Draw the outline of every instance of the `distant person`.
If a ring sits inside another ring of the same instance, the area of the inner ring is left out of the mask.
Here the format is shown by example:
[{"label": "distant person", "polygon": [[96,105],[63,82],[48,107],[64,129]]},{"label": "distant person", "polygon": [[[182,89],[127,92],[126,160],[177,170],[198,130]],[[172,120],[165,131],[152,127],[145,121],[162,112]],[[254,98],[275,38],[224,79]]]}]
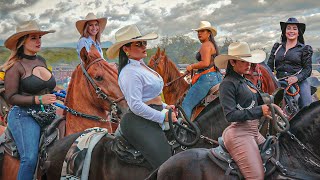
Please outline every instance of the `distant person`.
[{"label": "distant person", "polygon": [[[146,48],[147,44],[147,40],[157,39],[158,35],[153,33],[142,35],[136,25],[129,25],[118,30],[115,35],[116,43],[111,46],[107,52],[107,57],[110,59],[114,59],[119,56],[119,76],[118,80],[121,91],[122,91],[130,109],[122,118],[119,126],[124,136],[135,148],[141,152],[146,159],[151,165],[153,169],[156,169],[172,155],[171,148],[163,130],[168,119],[168,108],[175,108],[174,106],[163,103],[160,95],[164,85],[162,77],[157,72],[150,68],[144,63],[143,59],[147,57],[147,53]],[[171,117],[174,122],[177,121],[175,113],[171,113]]]},{"label": "distant person", "polygon": [[298,83],[300,90],[299,107],[301,108],[309,105],[312,101],[310,85],[307,79],[311,75],[312,69],[312,57],[313,51],[311,45],[305,45],[303,34],[304,34],[306,27],[305,23],[301,23],[295,18],[290,18],[285,22],[280,22],[281,32],[281,43],[275,43],[271,51],[269,59],[267,64],[276,74],[277,79],[285,81],[289,85],[296,83]]},{"label": "distant person", "polygon": [[80,58],[80,53],[83,48],[85,48],[87,52],[91,52],[90,51],[91,46],[94,46],[96,50],[97,49],[101,56],[101,58],[104,58],[100,40],[101,34],[104,30],[106,26],[107,22],[107,18],[98,18],[92,13],[88,13],[84,20],[80,20],[76,22],[76,27],[81,36],[78,42],[77,46],[77,50],[79,58]]},{"label": "distant person", "polygon": [[219,54],[217,45],[214,39],[218,31],[207,21],[201,21],[198,29],[192,29],[198,32],[198,38],[202,45],[201,46],[198,53],[196,55],[197,63],[191,64],[186,67],[186,70],[190,72],[194,69],[198,69],[195,75],[199,77],[196,81],[193,77],[192,81],[193,85],[189,90],[187,94],[182,103],[182,107],[185,112],[187,117],[190,119],[192,114],[193,109],[208,93],[211,88],[222,81],[222,76],[218,69],[215,66],[214,62],[214,58]]},{"label": "distant person", "polygon": [[4,42],[4,46],[10,50],[11,50],[11,54],[6,62],[0,68],[5,71],[5,97],[8,103],[13,106],[8,115],[8,128],[11,132],[15,141],[20,157],[20,165],[17,180],[32,180],[36,168],[39,150],[40,130],[41,132],[40,126],[34,118],[27,112],[31,110],[40,111],[42,106],[54,103],[56,100],[56,96],[50,92],[56,87],[56,82],[54,76],[47,68],[46,59],[36,54],[41,50],[42,40],[42,36],[46,34],[56,32],[53,30],[45,31],[41,30],[36,22],[32,20],[33,21],[28,21],[16,27],[16,33],[12,35]]}]

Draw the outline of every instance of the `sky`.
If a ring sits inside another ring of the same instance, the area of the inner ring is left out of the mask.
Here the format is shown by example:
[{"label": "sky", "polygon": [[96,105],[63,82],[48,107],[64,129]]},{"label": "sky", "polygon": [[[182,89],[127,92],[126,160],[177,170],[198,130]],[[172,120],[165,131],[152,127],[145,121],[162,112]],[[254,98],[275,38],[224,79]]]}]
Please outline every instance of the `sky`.
[{"label": "sky", "polygon": [[[218,44],[222,45],[225,38],[231,38],[235,40],[248,42],[252,49],[261,48],[270,49],[275,42],[280,40],[281,32],[279,22],[285,21],[290,17],[295,17],[301,22],[305,23],[307,28],[304,36],[306,43],[310,45],[315,49],[320,48],[320,0],[65,0],[61,1],[57,0],[0,0],[0,45],[3,45],[3,41],[11,35],[15,33],[15,25],[27,20],[33,19],[37,20],[43,30],[55,29],[55,33],[47,35],[43,38],[43,45],[48,47],[52,46],[56,47],[75,46],[80,36],[75,27],[75,21],[84,19],[88,12],[93,12],[99,17],[105,17],[109,19],[106,28],[102,34],[101,42],[109,41],[114,42],[114,34],[120,28],[132,24],[136,24],[143,34],[150,32],[157,32],[160,38],[165,36],[186,35],[197,40],[197,33],[191,30],[198,27],[200,21],[205,20],[210,22],[213,26],[217,28],[218,33],[215,38]],[[156,45],[159,41],[159,39],[150,44]]]}]

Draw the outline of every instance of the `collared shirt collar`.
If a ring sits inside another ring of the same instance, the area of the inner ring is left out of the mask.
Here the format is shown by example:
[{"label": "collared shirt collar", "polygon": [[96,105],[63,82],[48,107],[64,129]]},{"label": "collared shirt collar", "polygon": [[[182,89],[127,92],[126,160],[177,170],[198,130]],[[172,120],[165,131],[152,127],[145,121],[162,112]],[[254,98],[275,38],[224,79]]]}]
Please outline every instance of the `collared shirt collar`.
[{"label": "collared shirt collar", "polygon": [[143,60],[143,59],[138,60],[130,59],[129,58],[129,63],[133,65],[136,65],[145,64]]}]

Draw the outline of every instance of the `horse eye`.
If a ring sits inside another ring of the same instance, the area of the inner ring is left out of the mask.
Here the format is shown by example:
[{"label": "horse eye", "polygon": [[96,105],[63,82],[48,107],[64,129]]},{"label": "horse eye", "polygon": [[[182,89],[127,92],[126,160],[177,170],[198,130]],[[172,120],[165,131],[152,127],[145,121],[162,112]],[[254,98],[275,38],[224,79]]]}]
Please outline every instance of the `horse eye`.
[{"label": "horse eye", "polygon": [[96,76],[94,79],[98,81],[102,81],[103,79],[103,77],[101,76]]}]

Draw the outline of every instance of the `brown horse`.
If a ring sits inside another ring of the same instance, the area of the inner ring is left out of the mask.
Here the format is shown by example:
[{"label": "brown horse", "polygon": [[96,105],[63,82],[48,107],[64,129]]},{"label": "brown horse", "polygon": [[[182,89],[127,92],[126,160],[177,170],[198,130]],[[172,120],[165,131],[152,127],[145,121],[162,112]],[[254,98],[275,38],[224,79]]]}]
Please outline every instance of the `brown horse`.
[{"label": "brown horse", "polygon": [[[280,149],[280,163],[288,170],[288,174],[292,177],[287,177],[277,170],[266,179],[320,179],[320,145],[319,141],[320,135],[320,116],[318,115],[320,112],[320,102],[318,101],[313,103],[309,106],[303,109],[296,115],[293,118],[290,122],[290,131],[298,140],[292,139],[292,136],[286,133],[282,134],[279,139]],[[200,148],[198,149],[194,149],[188,150],[173,156],[163,164],[161,166],[157,172],[153,173],[149,179],[168,180],[174,179],[176,180],[195,179],[199,180],[226,179],[238,179],[238,176],[226,176],[224,171],[210,159],[208,155],[209,149]]]},{"label": "brown horse", "polygon": [[[108,137],[104,137],[96,146],[93,150],[92,155],[90,170],[89,179],[143,179],[147,177],[151,172],[147,165],[142,166],[142,165],[139,166],[131,164],[127,164],[120,160],[117,156],[111,149],[115,142],[113,138]],[[197,124],[201,131],[202,136],[200,140],[192,147],[204,147],[209,148],[214,146],[214,141],[211,139],[216,139],[221,135],[224,128],[228,126],[227,120],[225,121],[223,112],[218,98],[209,104],[210,108],[206,108],[206,112],[203,111],[194,122]],[[60,177],[62,164],[65,157],[71,145],[74,141],[80,134],[73,134],[57,142],[54,146],[50,151],[48,161],[50,165],[47,170],[47,175],[46,173],[48,179],[59,179]],[[181,151],[180,147],[177,151]]]},{"label": "brown horse", "polygon": [[[108,118],[112,103],[123,96],[117,81],[118,73],[115,64],[112,64],[102,59],[98,51],[93,46],[88,54],[85,49],[81,50],[80,54],[82,61],[76,68],[72,74],[72,77],[68,87],[67,94],[65,101],[65,105],[70,108],[85,114],[99,116],[104,119],[108,119]],[[80,132],[92,127],[100,127],[107,128],[110,132],[114,132],[118,124],[114,124],[113,128],[110,121],[106,122],[97,121],[84,117],[80,117],[66,112],[66,135]],[[125,101],[121,100],[118,105],[123,112],[128,107]],[[88,76],[83,73],[82,65],[87,72]],[[87,76],[91,77],[95,85],[92,84]],[[96,90],[97,86],[100,90]],[[102,97],[104,93],[105,97]],[[103,93],[102,95],[98,93]]]},{"label": "brown horse", "polygon": [[[158,72],[163,79],[166,85],[163,89],[163,93],[166,104],[180,104],[190,86],[184,78],[180,78],[181,74],[178,69],[174,62],[166,55],[165,50],[161,51],[159,47],[156,54],[151,57],[148,66]],[[261,91],[271,94],[279,87],[277,82],[272,73],[264,63],[262,63],[257,65],[253,65],[249,74],[245,76],[250,79],[255,85],[261,84]],[[197,109],[193,111],[193,117],[195,117],[202,111],[204,107],[200,108],[194,108]],[[171,81],[176,80],[173,82]]]},{"label": "brown horse", "polygon": [[[104,119],[108,119],[108,114],[111,110],[111,106],[114,101],[123,96],[117,82],[118,73],[115,65],[110,63],[100,58],[100,55],[96,49],[91,48],[90,53],[88,53],[83,49],[80,54],[84,68],[95,84],[97,86],[101,89],[99,92],[104,94],[100,95],[96,94],[97,91],[86,76],[81,68],[81,64],[77,66],[72,75],[72,78],[68,88],[67,95],[65,102],[66,106],[78,112],[90,115],[98,116]],[[83,131],[88,128],[95,127],[102,127],[107,128],[109,132],[113,132],[117,128],[118,122],[113,127],[110,121],[105,122],[101,122],[78,116],[72,115],[71,113],[65,112],[66,118],[66,135]],[[2,179],[16,179],[19,167],[19,161],[16,159],[5,153],[3,162],[2,175]],[[123,113],[126,111],[127,105],[125,101],[121,101],[117,104]]]}]

